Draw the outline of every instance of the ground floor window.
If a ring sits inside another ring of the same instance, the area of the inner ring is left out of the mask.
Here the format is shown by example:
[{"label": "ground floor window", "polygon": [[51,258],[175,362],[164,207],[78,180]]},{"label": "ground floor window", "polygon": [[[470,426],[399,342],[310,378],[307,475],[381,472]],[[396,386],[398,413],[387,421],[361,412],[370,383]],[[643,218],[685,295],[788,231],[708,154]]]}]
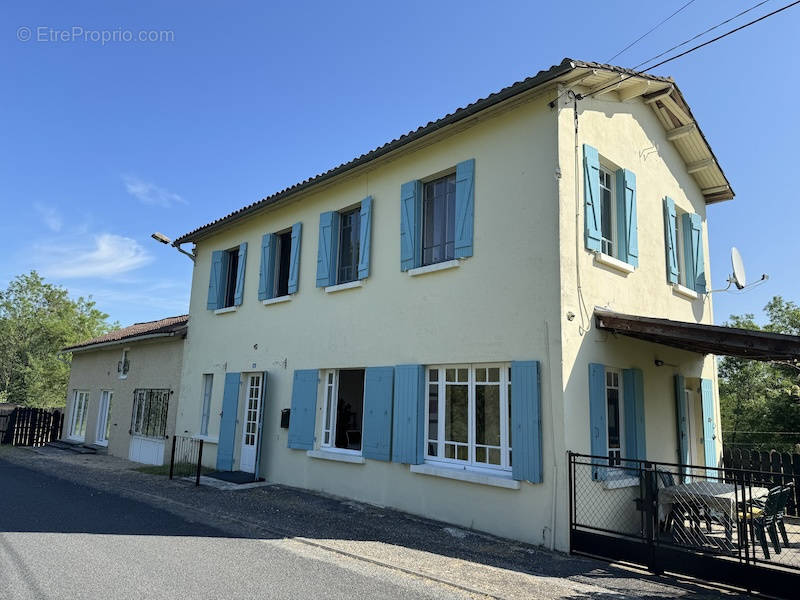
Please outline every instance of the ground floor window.
[{"label": "ground floor window", "polygon": [[202,383],[203,385],[203,400],[201,417],[200,434],[205,436],[208,435],[208,427],[210,416],[210,411],[213,381],[213,374],[204,374]]},{"label": "ground floor window", "polygon": [[322,447],[356,451],[361,451],[365,370],[361,369],[328,370],[325,375],[325,395],[322,437]]},{"label": "ground floor window", "polygon": [[107,444],[110,432],[110,419],[113,397],[113,392],[109,390],[102,390],[101,395],[98,416],[97,431],[96,442],[100,444]]},{"label": "ground floor window", "polygon": [[86,424],[89,396],[89,392],[76,390],[75,393],[71,418],[70,422],[69,437],[82,440],[85,438]]},{"label": "ground floor window", "polygon": [[170,391],[166,389],[135,389],[134,394],[131,431],[133,435],[164,438],[166,434],[166,430]]},{"label": "ground floor window", "polygon": [[430,461],[442,461],[466,466],[485,467],[496,469],[510,470],[512,463],[511,440],[511,376],[509,364],[469,365],[428,367],[426,374],[427,401],[426,406],[426,458]]},{"label": "ground floor window", "polygon": [[622,389],[620,385],[620,370],[613,368],[607,367],[605,373],[605,385],[606,397],[608,454],[610,465],[621,465],[622,449],[624,445],[624,433],[623,418],[624,418]]}]

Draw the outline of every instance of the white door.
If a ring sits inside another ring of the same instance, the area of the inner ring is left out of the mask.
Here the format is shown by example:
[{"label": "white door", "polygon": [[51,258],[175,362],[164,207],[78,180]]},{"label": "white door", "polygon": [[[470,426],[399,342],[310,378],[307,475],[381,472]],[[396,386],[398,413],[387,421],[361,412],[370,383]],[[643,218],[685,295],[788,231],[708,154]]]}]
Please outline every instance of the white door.
[{"label": "white door", "polygon": [[95,439],[95,444],[107,446],[110,426],[110,413],[113,395],[113,391],[103,390],[101,394],[98,417],[97,429]]},{"label": "white door", "polygon": [[70,439],[83,442],[85,438],[87,412],[88,408],[89,392],[83,391],[76,391],[70,421],[70,426],[68,436]]},{"label": "white door", "polygon": [[240,459],[240,471],[255,473],[256,454],[258,446],[260,415],[261,415],[262,379],[262,374],[252,374],[248,378],[241,452]]},{"label": "white door", "polygon": [[165,444],[163,439],[151,438],[134,435],[131,439],[131,443],[129,449],[129,460],[145,464],[156,465],[164,465],[164,450]]}]

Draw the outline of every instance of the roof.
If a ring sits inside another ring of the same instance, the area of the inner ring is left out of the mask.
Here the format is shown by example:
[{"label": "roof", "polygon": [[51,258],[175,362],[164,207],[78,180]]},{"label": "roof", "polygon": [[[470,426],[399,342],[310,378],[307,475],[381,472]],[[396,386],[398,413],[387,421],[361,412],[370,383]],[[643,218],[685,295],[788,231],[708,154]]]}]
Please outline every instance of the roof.
[{"label": "roof", "polygon": [[796,361],[800,359],[800,336],[722,326],[622,314],[595,308],[595,314],[597,327],[606,331],[698,353],[721,355],[764,361]]},{"label": "roof", "polygon": [[247,216],[356,169],[411,144],[420,139],[543,85],[561,83],[574,89],[584,98],[609,95],[623,102],[641,96],[651,107],[667,132],[667,139],[674,144],[702,191],[707,203],[730,199],[735,195],[705,137],[696,122],[683,96],[671,78],[642,73],[616,66],[564,58],[561,63],[473,102],[435,121],[430,122],[358,157],[282,190],[178,237],[172,245],[197,241]]},{"label": "roof", "polygon": [[125,342],[131,342],[156,337],[170,337],[183,334],[187,330],[188,315],[180,315],[153,321],[136,323],[128,327],[122,328],[63,349],[63,352],[87,350],[98,346],[102,346]]}]

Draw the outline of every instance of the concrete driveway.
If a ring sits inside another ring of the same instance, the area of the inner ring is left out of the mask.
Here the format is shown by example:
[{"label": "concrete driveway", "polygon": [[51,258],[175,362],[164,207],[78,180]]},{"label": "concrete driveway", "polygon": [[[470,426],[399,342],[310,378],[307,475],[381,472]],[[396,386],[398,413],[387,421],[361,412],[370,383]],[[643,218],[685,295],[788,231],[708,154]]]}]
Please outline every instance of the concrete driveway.
[{"label": "concrete driveway", "polygon": [[697,583],[643,574],[595,561],[568,557],[385,509],[277,486],[229,492],[134,472],[134,465],[119,459],[2,447],[0,451],[0,597],[5,599],[52,598],[152,599],[171,598],[570,598],[717,598],[723,592]]}]

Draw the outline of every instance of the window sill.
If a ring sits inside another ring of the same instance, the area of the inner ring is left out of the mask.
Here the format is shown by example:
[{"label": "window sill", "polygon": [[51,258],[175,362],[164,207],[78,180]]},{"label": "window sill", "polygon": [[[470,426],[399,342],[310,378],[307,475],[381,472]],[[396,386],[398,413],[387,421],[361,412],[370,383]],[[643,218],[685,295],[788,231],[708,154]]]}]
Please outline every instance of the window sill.
[{"label": "window sill", "polygon": [[282,303],[291,301],[293,296],[291,295],[286,295],[264,300],[261,303],[265,306]]},{"label": "window sill", "polygon": [[230,306],[232,307],[227,307],[219,309],[214,310],[214,314],[217,315],[235,312],[237,311],[237,307],[235,306]]},{"label": "window sill", "polygon": [[104,447],[108,447],[108,440],[102,440],[104,441],[96,440],[94,443],[94,445]]},{"label": "window sill", "polygon": [[594,255],[595,262],[620,272],[626,275],[634,272],[635,268],[634,266],[627,263],[612,256],[599,252],[595,252]]},{"label": "window sill", "polygon": [[410,465],[410,472],[420,474],[439,477],[472,483],[497,487],[517,490],[521,487],[520,482],[512,479],[509,472],[508,476],[489,474],[465,469],[434,465],[428,463],[417,465]]},{"label": "window sill", "polygon": [[697,292],[691,289],[680,284],[672,284],[673,292],[677,295],[679,295],[691,300],[696,300],[699,296]]},{"label": "window sill", "polygon": [[639,479],[636,477],[618,477],[610,476],[603,483],[603,487],[606,489],[616,489],[639,486]]},{"label": "window sill", "polygon": [[325,287],[324,289],[326,293],[333,293],[349,289],[358,288],[363,286],[362,280],[358,280],[354,281]]},{"label": "window sill", "polygon": [[212,436],[198,434],[193,436],[192,435],[192,439],[197,440],[201,440],[205,442],[206,443],[218,444],[218,437],[210,437]]},{"label": "window sill", "polygon": [[407,272],[409,276],[417,276],[425,274],[459,267],[460,265],[460,260],[456,259],[410,269]]},{"label": "window sill", "polygon": [[308,450],[306,453],[309,457],[317,459],[328,460],[354,464],[364,464],[365,460],[362,455],[349,452],[340,452],[328,450]]}]

